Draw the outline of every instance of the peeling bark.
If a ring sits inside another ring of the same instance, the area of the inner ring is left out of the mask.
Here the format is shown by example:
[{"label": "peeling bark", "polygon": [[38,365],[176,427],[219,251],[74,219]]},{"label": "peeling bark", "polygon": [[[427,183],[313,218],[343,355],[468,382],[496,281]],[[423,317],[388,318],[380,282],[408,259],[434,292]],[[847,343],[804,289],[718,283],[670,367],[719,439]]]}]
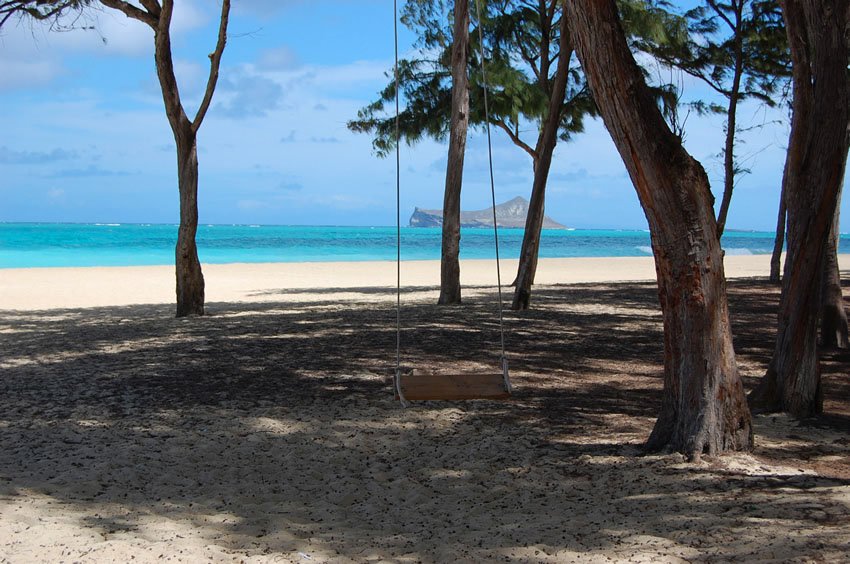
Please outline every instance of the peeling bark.
[{"label": "peeling bark", "polygon": [[658,279],[659,295],[663,315],[665,352],[662,409],[646,447],[652,450],[672,450],[682,452],[690,457],[751,448],[753,440],[751,418],[736,365],[729,322],[724,270],[708,179],[701,165],[684,150],[679,139],[669,130],[648,89],[628,47],[613,0],[573,0],[569,2],[569,25],[575,46],[604,122],[622,157],[637,192],[649,224]]},{"label": "peeling bark", "polygon": [[767,372],[749,398],[752,406],[761,411],[783,411],[799,417],[807,417],[822,412],[823,400],[817,348],[817,325],[821,302],[821,286],[829,238],[845,168],[848,143],[848,82],[846,72],[848,61],[846,37],[850,6],[846,0],[781,1],[791,51],[793,66],[793,113],[785,173],[783,180],[788,217],[787,228],[787,251],[779,309],[777,341]]},{"label": "peeling bark", "polygon": [[833,349],[847,349],[850,345],[848,338],[848,320],[844,304],[838,260],[839,230],[839,216],[840,206],[836,205],[835,215],[828,240],[824,266],[822,286],[822,295],[820,327],[821,345],[826,348]]}]

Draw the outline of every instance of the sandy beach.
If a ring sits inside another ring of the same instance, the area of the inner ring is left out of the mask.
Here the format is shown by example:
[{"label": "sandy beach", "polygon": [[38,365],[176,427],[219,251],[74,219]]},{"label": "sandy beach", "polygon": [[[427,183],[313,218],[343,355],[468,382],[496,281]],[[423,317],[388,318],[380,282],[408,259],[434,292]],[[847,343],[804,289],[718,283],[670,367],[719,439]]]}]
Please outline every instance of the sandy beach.
[{"label": "sandy beach", "polygon": [[[514,398],[506,402],[425,402],[404,410],[394,399],[389,381],[395,358],[395,263],[330,263],[205,265],[209,316],[173,319],[173,267],[6,269],[0,276],[0,562],[609,562],[844,562],[850,541],[850,353],[823,351],[825,415],[801,422],[779,415],[755,416],[756,450],[687,463],[677,454],[642,455],[641,445],[651,430],[661,397],[662,331],[651,258],[542,259],[531,311],[504,314]],[[446,309],[435,306],[439,263],[426,261],[403,263],[403,364],[430,370],[489,370],[499,355],[493,261],[466,261],[462,266],[466,304]],[[763,374],[773,346],[778,289],[766,282],[768,256],[727,256],[726,263],[735,346],[746,387],[751,388]],[[505,260],[502,280],[510,284],[516,263]]]},{"label": "sandy beach", "polygon": [[[38,268],[0,270],[0,309],[31,310],[146,304],[168,304],[174,300],[174,266],[144,266],[136,267]],[[310,290],[321,289],[324,296],[332,289],[334,301],[356,298],[359,289],[392,288],[386,295],[394,299],[397,274],[396,262],[353,262],[204,264],[207,303],[298,301],[311,294]],[[537,285],[656,280],[652,257],[621,257],[617,258],[587,258],[541,259],[536,278]],[[418,298],[421,292],[432,289],[439,284],[439,261],[404,261],[401,268],[401,282],[406,297]],[[496,269],[494,260],[464,260],[461,267],[463,285],[473,291],[496,286]],[[767,276],[770,256],[765,255],[726,256],[725,267],[728,278]],[[500,262],[503,285],[511,284],[517,268],[517,260],[504,260]],[[850,255],[841,255],[842,265],[850,265]],[[374,292],[376,298],[383,294]]]}]

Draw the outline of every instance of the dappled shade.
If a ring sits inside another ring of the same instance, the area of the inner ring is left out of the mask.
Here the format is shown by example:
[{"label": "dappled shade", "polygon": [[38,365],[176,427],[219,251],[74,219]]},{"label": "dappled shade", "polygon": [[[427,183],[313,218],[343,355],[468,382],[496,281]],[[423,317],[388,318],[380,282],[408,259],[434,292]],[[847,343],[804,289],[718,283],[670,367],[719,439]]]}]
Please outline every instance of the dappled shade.
[{"label": "dappled shade", "polygon": [[[159,553],[222,557],[237,554],[365,560],[373,556],[395,560],[587,558],[594,555],[736,559],[796,555],[836,557],[850,540],[847,507],[837,498],[850,484],[846,437],[850,426],[850,385],[845,374],[847,353],[833,353],[826,365],[827,415],[801,424],[775,416],[756,418],[757,446],[753,455],[732,455],[693,466],[677,455],[639,457],[660,404],[663,350],[656,287],[653,283],[539,288],[539,309],[507,315],[508,342],[515,396],[511,402],[430,402],[404,411],[393,398],[394,317],[392,293],[374,289],[348,289],[355,299],[339,303],[334,291],[279,290],[281,302],[260,304],[210,303],[207,318],[171,319],[169,306],[140,306],[42,312],[0,312],[2,378],[0,382],[0,495],[18,547],[46,526],[64,547],[39,539],[44,558],[89,550],[88,558],[106,557],[119,546],[154,559]],[[464,310],[436,307],[428,296],[405,302],[404,317],[405,364],[439,370],[475,370],[492,366],[498,357],[498,328],[492,314],[492,288],[469,288]],[[750,387],[763,371],[770,354],[778,291],[766,283],[731,283],[730,300],[741,373]]]}]

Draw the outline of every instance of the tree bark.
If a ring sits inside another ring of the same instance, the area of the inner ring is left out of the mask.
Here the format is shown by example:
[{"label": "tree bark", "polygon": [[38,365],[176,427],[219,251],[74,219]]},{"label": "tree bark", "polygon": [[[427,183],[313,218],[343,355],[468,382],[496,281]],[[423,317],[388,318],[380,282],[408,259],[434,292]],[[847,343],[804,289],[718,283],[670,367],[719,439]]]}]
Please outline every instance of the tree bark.
[{"label": "tree bark", "polygon": [[740,95],[741,81],[743,73],[743,32],[741,28],[741,23],[744,0],[739,0],[738,4],[733,4],[735,11],[735,25],[732,30],[734,34],[734,54],[735,58],[733,74],[733,83],[729,95],[727,114],[726,135],[724,153],[724,189],[717,219],[717,238],[721,238],[724,231],[733,192],[736,174],[734,154],[737,123],[737,108]]},{"label": "tree bark", "polygon": [[820,323],[821,345],[826,348],[835,349],[847,349],[850,345],[848,338],[848,320],[843,299],[838,259],[840,206],[836,204],[835,214],[828,240],[823,273],[822,288],[821,319]]},{"label": "tree bark", "polygon": [[561,116],[561,109],[565,100],[569,69],[569,63],[573,52],[570,44],[566,13],[561,17],[559,56],[551,90],[547,114],[535,153],[539,156],[535,162],[534,177],[519,262],[512,305],[512,310],[524,310],[529,308],[532,288],[538,262],[540,241],[545,211],[545,192],[553,154],[557,142]]},{"label": "tree bark", "polygon": [[780,193],[780,198],[774,247],[770,262],[770,282],[778,285],[781,281],[781,256],[785,242],[786,222],[787,211],[785,199],[784,181]]},{"label": "tree bark", "polygon": [[198,222],[198,207],[197,203],[198,185],[198,163],[196,135],[187,120],[182,128],[175,132],[178,160],[178,185],[180,204],[180,221],[175,252],[176,287],[176,316],[204,315],[205,285],[196,245],[196,237]]},{"label": "tree bark", "polygon": [[466,141],[468,128],[469,100],[467,66],[469,38],[469,19],[468,0],[456,0],[454,4],[454,23],[452,53],[452,105],[450,127],[448,156],[443,211],[441,266],[441,288],[438,305],[461,304],[460,266],[459,261],[460,237],[460,202]]},{"label": "tree bark", "polygon": [[751,406],[763,411],[783,411],[798,417],[806,417],[822,412],[822,392],[817,349],[817,325],[820,308],[822,279],[827,246],[845,168],[848,118],[847,44],[844,40],[848,22],[848,4],[846,0],[782,0],[782,7],[793,63],[793,113],[785,174],[783,179],[788,216],[787,251],[779,310],[777,341],[767,372],[750,396]]},{"label": "tree bark", "polygon": [[677,137],[669,130],[628,47],[613,0],[572,0],[569,4],[569,26],[575,47],[604,121],[632,179],[648,221],[658,277],[659,296],[663,315],[665,353],[662,410],[647,444],[648,449],[681,451],[691,458],[733,450],[745,450],[752,447],[751,419],[735,360],[730,330],[722,255],[717,236],[712,197],[706,175],[701,165],[686,152]]},{"label": "tree bark", "polygon": [[104,6],[120,11],[130,18],[143,22],[154,30],[155,54],[155,63],[166,113],[177,146],[178,186],[180,205],[180,223],[175,251],[176,291],[176,316],[204,315],[204,280],[197,251],[196,238],[198,223],[198,176],[197,133],[209,108],[218,79],[221,60],[226,44],[226,33],[229,21],[230,0],[222,0],[217,41],[214,51],[209,55],[210,69],[205,92],[194,119],[190,120],[184,111],[174,70],[170,39],[170,30],[175,0],[163,0],[161,6],[159,0],[139,0],[140,7],[123,0],[100,0]]},{"label": "tree bark", "polygon": [[180,206],[180,221],[175,253],[176,291],[176,317],[204,314],[204,290],[205,284],[195,241],[198,223],[197,191],[198,187],[198,163],[195,131],[183,108],[173,67],[170,37],[170,26],[173,9],[173,1],[165,0],[155,30],[155,62],[167,116],[172,129],[177,149],[178,187]]}]

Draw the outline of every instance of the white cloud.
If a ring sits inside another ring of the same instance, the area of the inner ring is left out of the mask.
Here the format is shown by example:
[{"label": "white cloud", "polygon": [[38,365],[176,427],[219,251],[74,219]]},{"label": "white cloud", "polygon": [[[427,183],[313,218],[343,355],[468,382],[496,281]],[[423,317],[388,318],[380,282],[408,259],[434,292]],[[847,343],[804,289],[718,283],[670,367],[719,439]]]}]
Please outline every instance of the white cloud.
[{"label": "white cloud", "polygon": [[[176,59],[174,62],[174,71],[177,79],[180,95],[187,113],[192,120],[205,91],[209,73],[209,68],[196,62],[183,59]],[[161,96],[159,83],[154,79],[156,81],[155,88],[159,98]]]},{"label": "white cloud", "polygon": [[[71,29],[64,31],[51,31],[49,26],[25,20],[7,23],[0,35],[0,91],[48,85],[59,76],[68,72],[62,60],[69,54],[88,54],[105,57],[147,57],[153,52],[153,31],[146,25],[112,9],[88,9],[83,17],[73,13],[64,17],[60,25]],[[203,7],[199,7],[196,2],[177,1],[172,25],[172,36],[176,39],[188,32],[199,28],[218,15],[216,2],[203,0]],[[216,39],[213,35],[210,39],[212,45]]]},{"label": "white cloud", "polygon": [[0,90],[9,90],[47,85],[55,78],[65,72],[61,65],[58,61],[50,59],[37,60],[33,61],[0,59]]},{"label": "white cloud", "polygon": [[300,65],[297,54],[290,47],[282,46],[261,51],[258,56],[256,65],[258,69],[267,70],[290,70],[296,68]]},{"label": "white cloud", "polygon": [[[52,35],[52,42],[63,48],[92,53],[96,55],[147,56],[153,51],[153,30],[147,25],[134,19],[129,18],[119,11],[107,8],[91,11],[89,23],[93,30],[79,29]],[[216,2],[203,2],[205,8],[200,8],[192,1],[176,2],[171,27],[172,38],[177,38],[187,32],[203,26],[213,17],[217,17]]]}]

